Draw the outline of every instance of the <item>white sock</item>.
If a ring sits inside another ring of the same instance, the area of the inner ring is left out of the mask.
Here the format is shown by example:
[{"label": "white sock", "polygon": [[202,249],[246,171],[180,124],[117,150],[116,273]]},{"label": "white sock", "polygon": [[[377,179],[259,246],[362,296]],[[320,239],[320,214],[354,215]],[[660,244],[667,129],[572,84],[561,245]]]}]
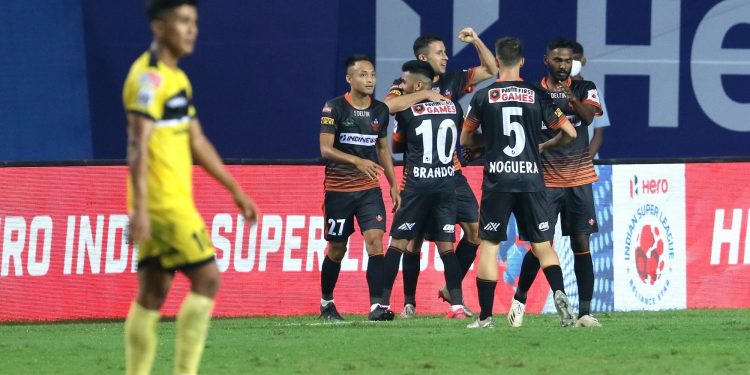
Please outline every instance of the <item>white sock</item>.
[{"label": "white sock", "polygon": [[460,309],[463,309],[463,305],[451,305],[451,311],[454,312]]},{"label": "white sock", "polygon": [[326,307],[329,304],[334,303],[334,300],[326,300],[321,298],[321,305],[322,307]]}]

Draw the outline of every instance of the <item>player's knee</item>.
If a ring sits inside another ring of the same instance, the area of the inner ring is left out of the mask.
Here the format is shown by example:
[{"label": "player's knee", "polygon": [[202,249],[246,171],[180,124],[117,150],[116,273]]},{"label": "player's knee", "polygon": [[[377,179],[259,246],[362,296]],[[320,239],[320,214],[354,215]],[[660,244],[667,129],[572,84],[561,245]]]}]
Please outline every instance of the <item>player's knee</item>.
[{"label": "player's knee", "polygon": [[211,274],[201,278],[194,281],[191,289],[193,292],[210,298],[214,298],[220,288],[221,284],[220,278],[218,274],[215,275]]},{"label": "player's knee", "polygon": [[347,250],[345,241],[341,243],[330,242],[328,248],[327,257],[334,261],[339,262],[343,259],[345,255]]},{"label": "player's knee", "polygon": [[571,242],[570,240],[571,250],[576,254],[584,254],[590,252],[589,239],[589,235],[576,235],[571,237]]},{"label": "player's knee", "polygon": [[479,245],[480,241],[479,234],[479,228],[478,223],[466,223],[463,225],[461,225],[463,230],[464,230],[464,234],[463,238],[470,243],[475,245]]},{"label": "player's knee", "polygon": [[168,292],[168,288],[160,286],[154,285],[150,285],[139,292],[137,300],[138,303],[145,308],[151,310],[159,310],[162,306],[167,298]]}]

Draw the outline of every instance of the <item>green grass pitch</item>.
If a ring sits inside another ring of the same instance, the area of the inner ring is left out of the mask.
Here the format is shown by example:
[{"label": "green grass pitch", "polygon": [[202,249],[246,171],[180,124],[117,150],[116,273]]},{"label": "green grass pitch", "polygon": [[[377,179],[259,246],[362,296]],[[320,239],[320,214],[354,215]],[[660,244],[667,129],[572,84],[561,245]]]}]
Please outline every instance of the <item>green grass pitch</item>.
[{"label": "green grass pitch", "polygon": [[[346,316],[346,323],[322,323],[314,317],[219,319],[213,321],[201,367],[202,374],[484,374],[745,374],[750,373],[750,315],[748,310],[694,310],[686,311],[612,313],[598,316],[605,327],[598,329],[562,329],[553,315],[527,315],[523,327],[514,329],[507,326],[503,315],[495,315],[497,327],[493,329],[469,330],[464,327],[470,320],[446,320],[441,317],[429,316],[414,319],[372,323],[364,321],[364,316]],[[123,322],[87,323],[0,325],[0,374],[123,374]],[[153,374],[171,374],[174,339],[174,322],[161,322],[159,326],[159,344]]]}]

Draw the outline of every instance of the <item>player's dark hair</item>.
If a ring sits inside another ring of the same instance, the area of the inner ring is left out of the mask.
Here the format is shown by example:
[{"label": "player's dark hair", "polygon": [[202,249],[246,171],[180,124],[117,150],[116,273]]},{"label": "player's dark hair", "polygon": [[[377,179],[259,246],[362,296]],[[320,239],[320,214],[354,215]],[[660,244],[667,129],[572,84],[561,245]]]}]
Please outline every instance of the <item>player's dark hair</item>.
[{"label": "player's dark hair", "polygon": [[519,63],[523,57],[523,43],[518,37],[504,37],[497,40],[495,44],[495,54],[498,59],[502,61],[503,65],[508,66],[514,66]]},{"label": "player's dark hair", "polygon": [[351,55],[346,59],[345,64],[345,69],[349,69],[350,67],[354,66],[356,62],[361,61],[366,61],[370,62],[375,68],[375,62],[370,56],[363,54],[356,53]]},{"label": "player's dark hair", "polygon": [[414,42],[413,47],[413,51],[416,58],[418,58],[420,54],[425,54],[428,52],[429,44],[435,42],[444,42],[442,38],[432,35],[422,35],[417,38]]},{"label": "player's dark hair", "polygon": [[584,55],[584,49],[582,45],[578,42],[576,41],[571,41],[572,43],[572,48],[573,54],[582,55]]},{"label": "player's dark hair", "polygon": [[417,60],[410,60],[402,65],[402,72],[408,72],[411,74],[417,74],[422,75],[427,78],[431,82],[434,78],[435,73],[433,69],[429,63],[425,61]]},{"label": "player's dark hair", "polygon": [[576,43],[571,40],[563,37],[556,37],[549,40],[547,44],[547,52],[550,52],[556,49],[563,48],[567,48],[573,50],[574,48],[574,43]]},{"label": "player's dark hair", "polygon": [[189,5],[197,7],[197,0],[147,0],[146,5],[146,12],[150,20],[160,19],[164,19],[166,14],[171,11],[180,6],[185,5]]}]

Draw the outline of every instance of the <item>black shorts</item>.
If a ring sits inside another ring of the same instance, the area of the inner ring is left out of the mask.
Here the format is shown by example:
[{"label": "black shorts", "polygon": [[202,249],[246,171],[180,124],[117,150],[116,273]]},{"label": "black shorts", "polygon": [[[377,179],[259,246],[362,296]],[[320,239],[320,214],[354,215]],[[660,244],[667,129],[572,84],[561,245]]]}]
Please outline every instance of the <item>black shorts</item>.
[{"label": "black shorts", "polygon": [[562,236],[567,236],[581,234],[589,234],[598,232],[598,226],[594,204],[592,184],[579,186],[562,188],[550,188],[546,189],[549,206],[548,213],[550,220],[550,226],[554,230],[558,217],[558,213],[560,215]]},{"label": "black shorts", "polygon": [[484,191],[482,195],[482,199],[480,208],[479,235],[482,240],[499,241],[507,241],[507,223],[512,212],[515,216],[519,232],[523,238],[535,243],[548,241],[553,230],[549,221],[547,211],[547,199],[545,191],[516,193]]},{"label": "black shorts", "polygon": [[380,187],[367,190],[354,192],[325,192],[324,208],[325,212],[325,240],[333,242],[346,242],[348,238],[354,231],[354,219],[355,215],[361,232],[372,229],[386,230],[386,213]]},{"label": "black shorts", "polygon": [[479,205],[475,196],[465,176],[461,173],[457,173],[455,176],[456,180],[456,223],[473,223],[477,222],[479,218],[478,214],[479,210]]},{"label": "black shorts", "polygon": [[431,241],[450,242],[455,242],[456,204],[456,193],[449,191],[422,191],[407,189],[401,192],[401,206],[394,217],[390,233],[393,239],[406,239],[410,240],[415,238],[423,232]]}]

